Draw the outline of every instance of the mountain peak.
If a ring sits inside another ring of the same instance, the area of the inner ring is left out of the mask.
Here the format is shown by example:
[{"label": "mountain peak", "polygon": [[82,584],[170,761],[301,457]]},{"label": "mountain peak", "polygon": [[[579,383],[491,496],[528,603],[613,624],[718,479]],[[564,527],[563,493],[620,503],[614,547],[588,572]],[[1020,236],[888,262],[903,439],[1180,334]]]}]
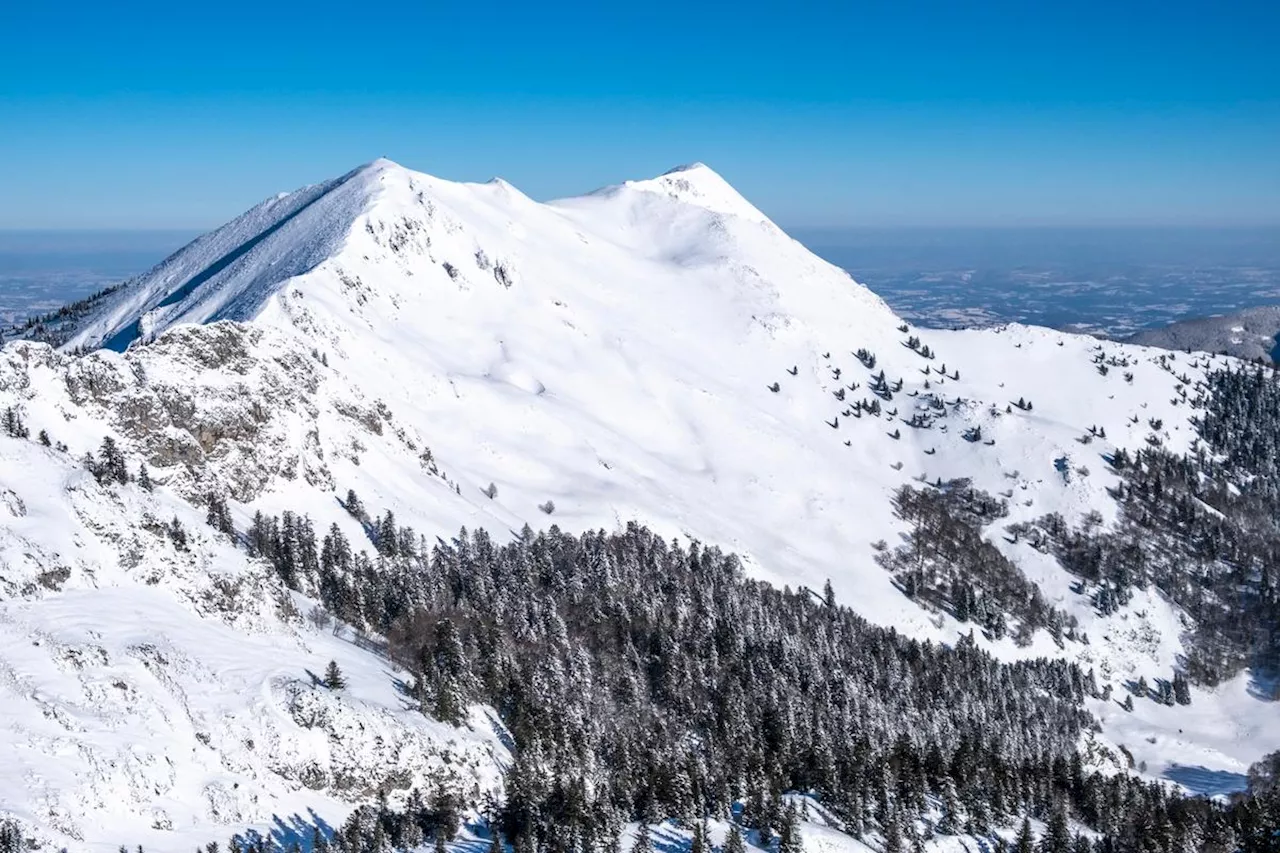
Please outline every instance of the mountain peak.
[{"label": "mountain peak", "polygon": [[712,168],[701,162],[694,162],[672,168],[655,178],[628,182],[626,186],[641,190],[660,193],[680,201],[701,207],[716,213],[736,216],[746,220],[765,223],[769,222],[768,218],[737,191],[734,187]]},{"label": "mountain peak", "polygon": [[676,166],[663,173],[662,177],[684,172],[697,172],[701,170],[705,170],[714,174],[714,170],[701,161],[695,161],[690,163]]},{"label": "mountain peak", "polygon": [[[475,224],[495,216],[509,220],[537,217],[540,205],[500,178],[481,184],[454,183],[411,170],[386,157],[378,157],[334,179],[273,196],[218,229],[199,238],[147,273],[81,307],[62,340],[72,350],[103,346],[120,352],[136,341],[148,341],[175,323],[253,319],[286,281],[306,273],[341,253],[355,228],[386,227],[386,223],[358,225],[377,205],[400,228],[407,216],[415,229],[425,227],[434,202]],[[628,215],[632,225],[647,220],[661,231],[668,228],[667,214],[706,211],[714,218],[731,217],[745,223],[772,225],[768,218],[711,168],[699,161],[674,168],[656,177],[611,186],[590,196],[622,198],[627,210],[633,201],[641,206]]]}]

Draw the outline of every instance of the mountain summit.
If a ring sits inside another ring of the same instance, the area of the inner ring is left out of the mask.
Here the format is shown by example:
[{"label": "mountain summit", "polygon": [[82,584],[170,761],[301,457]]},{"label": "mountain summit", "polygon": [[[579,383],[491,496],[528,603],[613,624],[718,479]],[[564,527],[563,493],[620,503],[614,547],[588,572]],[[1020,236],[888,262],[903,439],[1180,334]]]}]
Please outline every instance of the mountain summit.
[{"label": "mountain summit", "polygon": [[644,192],[652,192],[717,213],[741,218],[745,220],[764,223],[770,221],[722,177],[701,161],[673,168],[654,179],[629,181],[620,188],[606,188],[599,193],[615,192],[623,188]]},{"label": "mountain summit", "polygon": [[[388,159],[379,159],[335,179],[267,199],[231,222],[200,238],[104,300],[68,337],[67,345],[80,349],[101,346],[120,351],[138,340],[151,340],[165,329],[181,323],[252,319],[285,282],[338,258],[351,243],[354,234],[371,222],[394,222],[407,233],[429,233],[438,209],[443,218],[478,208],[493,216],[550,217],[556,206],[538,205],[501,180],[475,185],[454,183],[410,171]],[[559,204],[572,207],[609,197],[615,206],[655,204],[654,196],[714,214],[763,224],[769,221],[710,168],[700,163],[680,167],[653,179],[630,182]]]}]

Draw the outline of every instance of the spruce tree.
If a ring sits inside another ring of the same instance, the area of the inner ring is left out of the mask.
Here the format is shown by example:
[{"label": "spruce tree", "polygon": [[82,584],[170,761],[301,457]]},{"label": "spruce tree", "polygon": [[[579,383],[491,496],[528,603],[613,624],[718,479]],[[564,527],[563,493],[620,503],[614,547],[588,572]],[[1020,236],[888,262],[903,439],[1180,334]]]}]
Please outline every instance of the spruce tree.
[{"label": "spruce tree", "polygon": [[452,620],[446,618],[437,623],[435,631],[435,647],[433,671],[435,682],[433,716],[442,721],[457,725],[461,723],[465,715],[469,674],[467,661],[458,632]]},{"label": "spruce tree", "polygon": [[0,820],[0,853],[22,853],[27,846],[20,828],[16,821],[6,818]]},{"label": "spruce tree", "polygon": [[1181,705],[1187,705],[1191,704],[1191,698],[1190,685],[1186,676],[1183,673],[1179,672],[1174,675],[1172,685],[1174,701]]},{"label": "spruce tree", "polygon": [[746,853],[746,848],[743,835],[737,824],[734,823],[730,825],[723,848],[723,853]]},{"label": "spruce tree", "polygon": [[1035,853],[1035,843],[1029,818],[1025,816],[1015,844],[1015,853]]},{"label": "spruce tree", "polygon": [[653,848],[648,824],[642,820],[637,829],[635,839],[628,853],[653,853]]},{"label": "spruce tree", "polygon": [[1046,827],[1046,831],[1040,843],[1040,853],[1071,853],[1072,837],[1069,829],[1065,807],[1062,803],[1058,803],[1053,809]]},{"label": "spruce tree", "polygon": [[960,809],[959,802],[956,792],[954,782],[948,777],[944,784],[942,800],[942,815],[938,823],[937,830],[940,834],[955,835],[961,831]]},{"label": "spruce tree", "polygon": [[883,853],[904,853],[903,837],[901,821],[898,815],[894,813],[885,820],[883,828],[884,840]]},{"label": "spruce tree", "polygon": [[326,687],[332,690],[343,690],[346,686],[346,682],[336,661],[331,660],[326,669],[324,681]]},{"label": "spruce tree", "polygon": [[108,435],[103,438],[99,452],[100,457],[98,478],[100,482],[113,482],[121,484],[127,483],[130,479],[123,454],[112,436]]},{"label": "spruce tree", "polygon": [[779,853],[803,853],[803,846],[800,835],[799,820],[794,804],[789,802],[783,811],[779,829]]},{"label": "spruce tree", "polygon": [[10,437],[24,439],[29,436],[29,431],[18,412],[12,407],[7,407],[4,412],[3,417],[3,426],[5,431]]}]

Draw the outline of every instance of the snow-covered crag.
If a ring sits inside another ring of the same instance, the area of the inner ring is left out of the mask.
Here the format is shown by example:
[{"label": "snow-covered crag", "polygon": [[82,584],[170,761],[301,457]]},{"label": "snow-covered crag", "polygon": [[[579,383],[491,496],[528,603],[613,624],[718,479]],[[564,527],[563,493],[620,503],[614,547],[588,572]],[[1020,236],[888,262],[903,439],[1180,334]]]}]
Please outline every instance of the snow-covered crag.
[{"label": "snow-covered crag", "polygon": [[[753,572],[775,583],[819,588],[829,577],[840,600],[872,619],[917,636],[952,642],[960,626],[907,600],[874,560],[876,543],[901,537],[888,496],[903,483],[962,477],[1010,500],[1010,523],[1051,513],[1116,515],[1100,453],[1157,438],[1176,451],[1194,439],[1177,374],[1206,368],[1167,370],[1157,351],[1028,327],[956,332],[911,330],[876,296],[790,238],[710,169],[698,164],[569,200],[540,205],[504,182],[453,184],[380,160],[334,180],[266,201],[94,304],[57,351],[36,342],[11,342],[0,355],[0,408],[14,408],[33,438],[0,438],[0,804],[61,843],[108,850],[125,841],[171,850],[248,825],[340,820],[344,809],[382,787],[402,790],[443,764],[482,788],[494,786],[506,753],[488,715],[476,708],[471,728],[452,729],[409,709],[394,668],[375,653],[307,624],[272,574],[203,523],[206,494],[228,494],[241,529],[253,512],[306,511],[321,530],[337,522],[354,542],[365,535],[336,499],[353,488],[367,506],[434,538],[481,526],[500,538],[528,523],[582,530],[638,519],[661,532],[709,541],[742,554]],[[1067,655],[1095,669],[1102,683],[1169,675],[1180,649],[1181,616],[1153,592],[1103,619],[1049,557],[992,535],[1054,606],[1077,618],[1090,642],[1036,636],[1029,647],[989,643],[997,655]],[[1238,681],[1197,697],[1193,711],[1144,707],[1131,716],[1100,702],[1105,732],[1158,774],[1173,763],[1238,773],[1265,750],[1269,710]],[[157,487],[101,488],[79,462],[109,434]],[[330,658],[340,662],[352,685],[338,695],[313,685]],[[862,407],[881,373],[894,392],[875,413]],[[190,537],[183,549],[170,533],[175,516]],[[1080,443],[1090,426],[1107,438]]]}]

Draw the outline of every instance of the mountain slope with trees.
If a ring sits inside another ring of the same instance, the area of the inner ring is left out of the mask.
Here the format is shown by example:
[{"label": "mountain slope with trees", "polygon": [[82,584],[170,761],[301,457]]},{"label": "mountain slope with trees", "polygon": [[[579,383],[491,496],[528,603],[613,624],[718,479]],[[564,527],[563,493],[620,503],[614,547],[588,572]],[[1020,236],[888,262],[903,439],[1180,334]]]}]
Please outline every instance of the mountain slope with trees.
[{"label": "mountain slope with trees", "polygon": [[[552,815],[569,814],[575,849],[613,845],[626,821],[739,817],[752,843],[793,832],[783,804],[802,798],[875,846],[937,845],[922,833],[1013,831],[1029,816],[1037,836],[1091,828],[1126,850],[1158,819],[1160,850],[1248,837],[1250,812],[1174,795],[1173,782],[1216,773],[1237,790],[1274,740],[1276,705],[1265,693],[1275,599],[1270,526],[1249,520],[1272,511],[1273,379],[1227,358],[1171,353],[1023,326],[953,332],[914,329],[841,271],[815,258],[702,164],[551,204],[536,203],[503,181],[458,185],[378,160],[340,178],[270,199],[136,279],[24,331],[0,353],[0,507],[6,516],[0,621],[12,640],[1,658],[12,759],[0,787],[23,831],[78,849],[189,846],[289,816],[335,828],[358,806],[348,840],[425,837],[483,811],[520,847],[569,845]],[[1169,557],[1187,547],[1191,569]]]}]

